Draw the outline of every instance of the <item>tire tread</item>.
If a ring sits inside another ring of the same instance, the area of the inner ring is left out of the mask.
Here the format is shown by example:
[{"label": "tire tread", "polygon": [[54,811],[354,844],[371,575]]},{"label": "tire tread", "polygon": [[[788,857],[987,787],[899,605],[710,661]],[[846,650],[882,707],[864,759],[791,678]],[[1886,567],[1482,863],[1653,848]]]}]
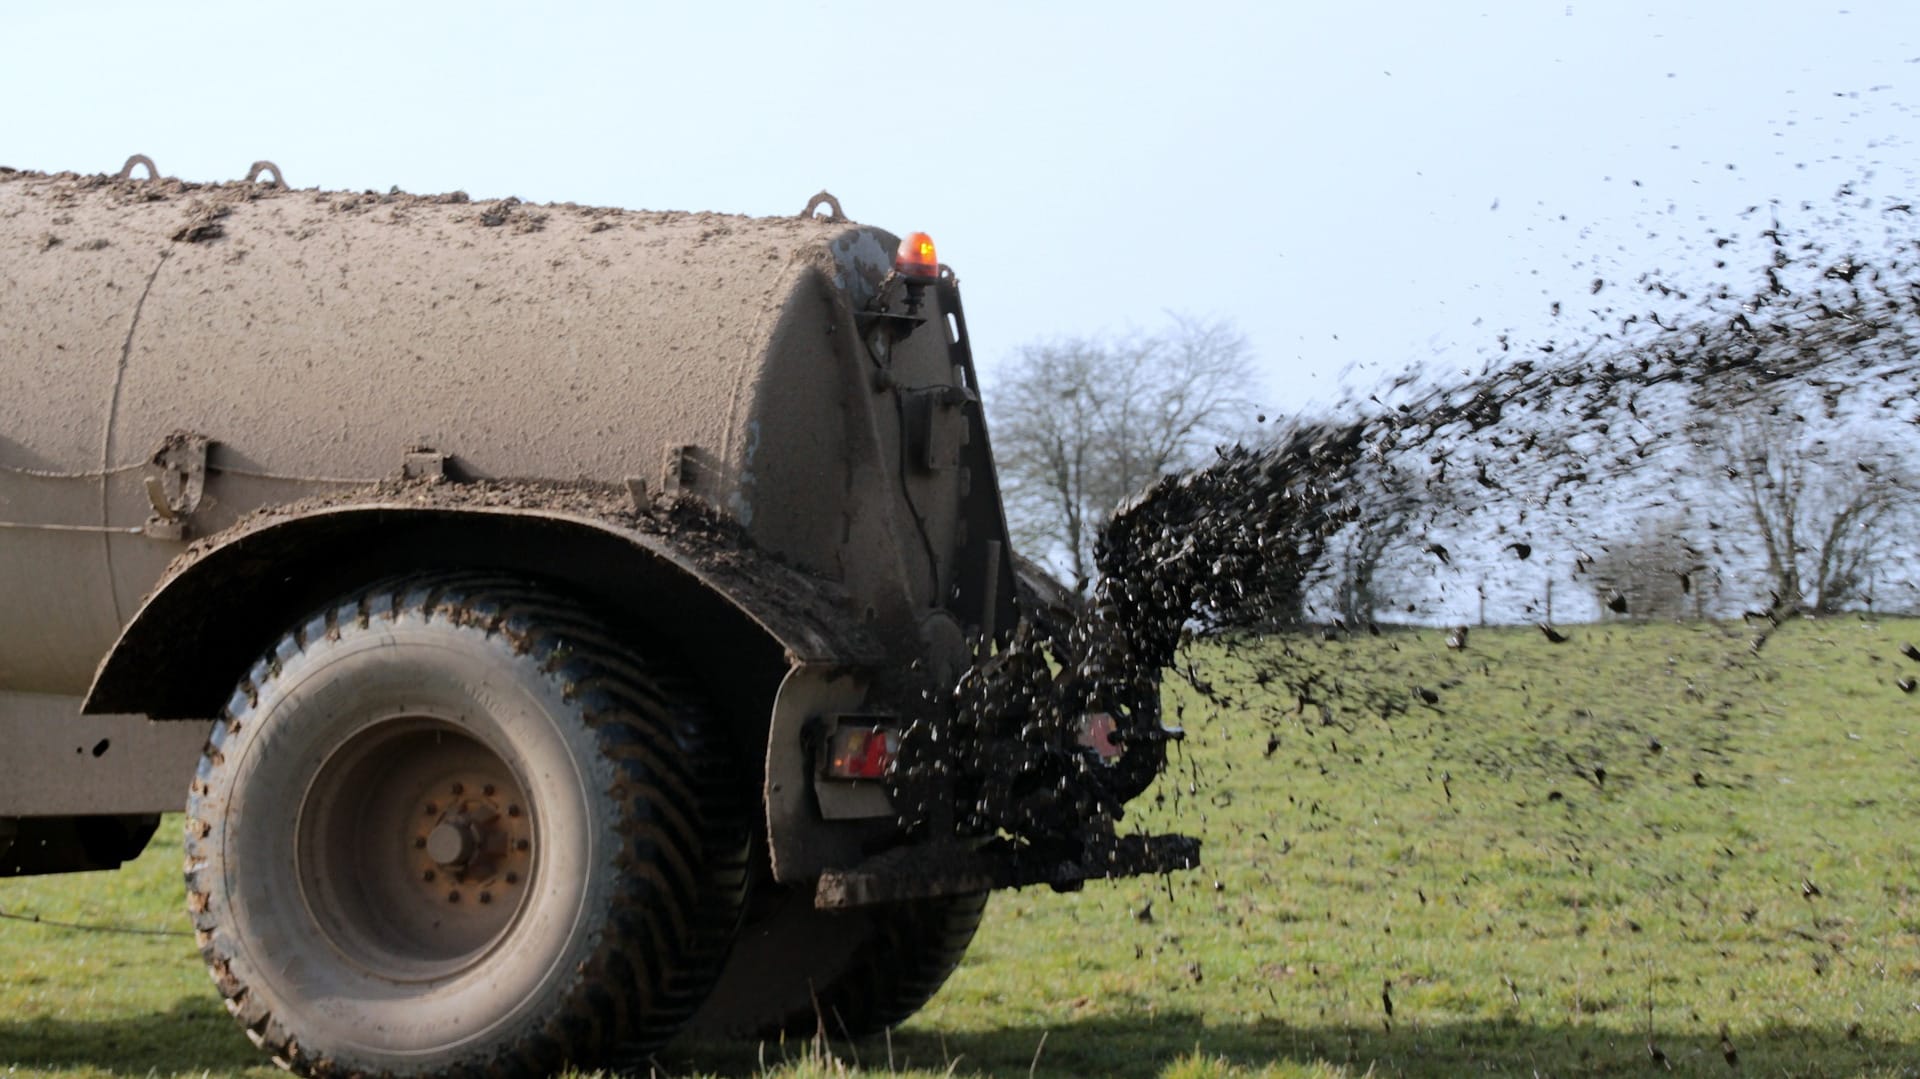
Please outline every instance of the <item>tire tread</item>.
[{"label": "tire tread", "polygon": [[[211,732],[189,801],[185,865],[189,907],[203,959],[228,1008],[254,1042],[284,1066],[307,1075],[361,1074],[304,1050],[297,1037],[234,972],[218,902],[206,803],[227,765],[222,747],[245,727],[284,665],[300,654],[385,622],[416,618],[494,637],[565,687],[564,694],[621,776],[610,793],[623,803],[617,816],[626,898],[606,921],[603,941],[534,1035],[482,1058],[424,1067],[435,1075],[503,1078],[548,1074],[566,1065],[591,1067],[617,1049],[623,1058],[646,1057],[666,1042],[698,1005],[718,972],[739,921],[747,879],[747,811],[720,748],[707,742],[720,732],[697,703],[705,696],[688,680],[629,651],[586,612],[523,581],[495,574],[447,573],[401,579],[369,587],[299,622],[271,646],[242,679]],[[656,890],[671,898],[669,902],[638,902]]]}]

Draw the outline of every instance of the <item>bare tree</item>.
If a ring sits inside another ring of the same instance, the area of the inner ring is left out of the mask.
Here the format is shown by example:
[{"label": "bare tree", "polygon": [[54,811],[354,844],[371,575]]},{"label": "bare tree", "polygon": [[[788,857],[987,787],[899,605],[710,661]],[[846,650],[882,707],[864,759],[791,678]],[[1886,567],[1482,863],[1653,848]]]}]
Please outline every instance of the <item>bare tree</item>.
[{"label": "bare tree", "polygon": [[1437,491],[1420,489],[1418,480],[1390,462],[1381,461],[1362,464],[1350,481],[1370,494],[1365,515],[1341,530],[1332,540],[1325,567],[1332,593],[1331,602],[1334,614],[1352,628],[1370,625],[1380,610],[1400,603],[1406,590],[1406,559],[1415,552],[1425,553],[1413,537],[1422,524],[1423,513],[1430,520],[1441,505],[1451,505],[1443,481]]},{"label": "bare tree", "polygon": [[1337,615],[1349,626],[1366,626],[1374,620],[1376,611],[1391,599],[1380,590],[1379,575],[1390,551],[1400,544],[1413,523],[1414,513],[1410,504],[1397,503],[1371,525],[1349,527],[1341,535],[1337,550],[1333,578],[1334,602]]},{"label": "bare tree", "polygon": [[1899,456],[1870,440],[1840,431],[1848,446],[1844,451],[1827,439],[1815,439],[1772,415],[1756,414],[1735,421],[1718,450],[1721,466],[1733,483],[1749,529],[1764,559],[1764,573],[1779,612],[1829,613],[1865,599],[1868,579],[1892,550],[1899,520],[1914,506],[1915,487]]},{"label": "bare tree", "polygon": [[1599,607],[1640,620],[1704,617],[1709,596],[1717,587],[1717,577],[1692,541],[1690,524],[1682,515],[1670,514],[1650,517],[1630,536],[1608,543],[1585,570]]},{"label": "bare tree", "polygon": [[1214,440],[1242,431],[1254,377],[1245,339],[1230,324],[1177,318],[1167,332],[1114,339],[1076,338],[1026,346],[1001,376],[987,400],[993,411],[996,456],[1014,538],[1033,556],[1061,568],[1083,589],[1092,575],[1094,538],[1115,507],[1165,475],[1195,463]]}]

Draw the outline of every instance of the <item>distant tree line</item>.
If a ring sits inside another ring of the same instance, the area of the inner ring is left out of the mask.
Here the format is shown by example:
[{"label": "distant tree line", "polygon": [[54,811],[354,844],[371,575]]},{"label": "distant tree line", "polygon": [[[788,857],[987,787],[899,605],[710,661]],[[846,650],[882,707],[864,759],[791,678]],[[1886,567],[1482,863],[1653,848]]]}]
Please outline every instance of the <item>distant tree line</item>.
[{"label": "distant tree line", "polygon": [[[1506,621],[1553,621],[1557,581],[1559,616],[1668,619],[1828,613],[1854,608],[1913,609],[1920,605],[1913,567],[1920,482],[1888,423],[1799,400],[1784,392],[1732,404],[1714,402],[1666,417],[1688,429],[1684,452],[1651,459],[1638,475],[1579,474],[1579,498],[1562,490],[1563,476],[1542,490],[1503,486],[1489,477],[1484,446],[1424,446],[1420,455],[1375,455],[1347,481],[1364,495],[1365,512],[1326,544],[1313,586],[1283,618],[1363,626],[1373,622],[1441,620],[1436,608]],[[1259,437],[1253,401],[1257,381],[1245,339],[1228,323],[1177,318],[1157,333],[1063,339],[1026,346],[989,386],[992,432],[1012,532],[1024,552],[1055,569],[1069,585],[1084,592],[1093,577],[1096,537],[1117,508],[1162,478],[1205,463],[1220,443]],[[1578,458],[1580,448],[1564,441],[1553,452]],[[1548,427],[1538,437],[1565,440]]]}]

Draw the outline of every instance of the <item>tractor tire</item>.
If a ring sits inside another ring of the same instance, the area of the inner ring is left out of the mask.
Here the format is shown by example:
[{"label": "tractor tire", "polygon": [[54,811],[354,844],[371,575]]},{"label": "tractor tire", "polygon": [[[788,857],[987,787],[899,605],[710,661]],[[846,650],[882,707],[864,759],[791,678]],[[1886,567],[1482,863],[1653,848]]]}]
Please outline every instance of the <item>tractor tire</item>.
[{"label": "tractor tire", "polygon": [[306,1075],[534,1076],[652,1050],[673,1035],[712,985],[740,919],[749,829],[699,694],[678,676],[625,650],[584,610],[519,581],[470,574],[412,577],[347,598],[297,625],[241,680],[213,733],[189,795],[186,850],[189,907],[202,953],[231,1013],[278,1064]]},{"label": "tractor tire", "polygon": [[687,1028],[691,1036],[710,1039],[804,1037],[822,1034],[829,1039],[860,1039],[900,1024],[924,1006],[957,969],[977,929],[987,903],[987,893],[883,904],[849,911],[820,911],[813,906],[811,887],[764,886],[774,890],[755,900],[756,914],[739,935],[719,982]]}]

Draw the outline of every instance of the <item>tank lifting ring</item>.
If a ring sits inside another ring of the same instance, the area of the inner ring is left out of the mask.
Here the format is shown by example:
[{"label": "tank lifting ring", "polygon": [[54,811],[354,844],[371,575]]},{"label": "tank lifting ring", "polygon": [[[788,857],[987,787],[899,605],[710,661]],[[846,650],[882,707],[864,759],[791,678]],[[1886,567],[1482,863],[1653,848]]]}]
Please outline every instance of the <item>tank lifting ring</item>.
[{"label": "tank lifting ring", "polygon": [[245,177],[245,182],[253,183],[258,181],[263,172],[272,173],[271,185],[283,189],[287,188],[282,172],[276,164],[267,160],[260,160],[253,163]]},{"label": "tank lifting ring", "polygon": [[114,179],[125,180],[131,179],[134,168],[139,165],[144,165],[148,172],[147,181],[156,180],[160,178],[157,167],[149,156],[137,153],[128,157]]},{"label": "tank lifting ring", "polygon": [[824,205],[831,211],[825,218],[829,223],[845,223],[847,219],[837,198],[827,191],[823,189],[809,199],[805,207],[799,216],[803,218],[813,218],[817,209]]}]

